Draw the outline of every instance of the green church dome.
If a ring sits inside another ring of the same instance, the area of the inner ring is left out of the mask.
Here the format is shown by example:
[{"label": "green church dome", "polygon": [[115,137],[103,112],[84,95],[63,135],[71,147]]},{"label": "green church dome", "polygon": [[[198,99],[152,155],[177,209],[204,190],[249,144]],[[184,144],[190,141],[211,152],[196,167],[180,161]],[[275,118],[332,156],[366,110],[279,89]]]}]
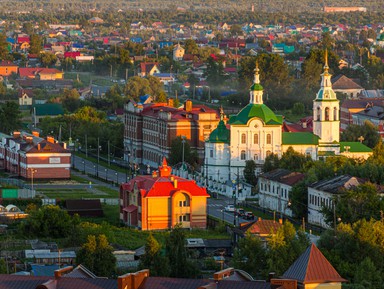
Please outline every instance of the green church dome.
[{"label": "green church dome", "polygon": [[274,125],[272,124],[281,125],[282,123],[282,116],[276,116],[274,112],[267,106],[264,104],[252,104],[250,103],[241,110],[237,115],[231,116],[230,121],[229,119],[229,124],[238,124],[243,125],[247,124],[249,120],[256,117],[260,119],[266,124]]},{"label": "green church dome", "polygon": [[209,142],[212,143],[225,143],[229,144],[230,140],[230,132],[227,128],[223,120],[220,120],[220,121],[216,129],[212,131],[209,137]]},{"label": "green church dome", "polygon": [[262,91],[263,89],[262,85],[261,85],[258,83],[253,83],[253,84],[250,88],[251,91]]}]

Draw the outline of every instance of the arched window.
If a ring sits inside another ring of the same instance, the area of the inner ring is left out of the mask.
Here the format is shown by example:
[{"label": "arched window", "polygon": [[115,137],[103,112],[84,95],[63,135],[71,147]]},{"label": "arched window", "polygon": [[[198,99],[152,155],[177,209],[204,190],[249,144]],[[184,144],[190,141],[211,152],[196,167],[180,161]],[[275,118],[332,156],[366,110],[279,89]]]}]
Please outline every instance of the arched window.
[{"label": "arched window", "polygon": [[330,119],[329,120],[330,116],[330,110],[327,106],[325,109],[325,121],[329,121]]},{"label": "arched window", "polygon": [[245,150],[242,150],[241,153],[241,158],[240,156],[241,160],[245,160],[246,158],[246,154]]},{"label": "arched window", "polygon": [[338,120],[338,114],[337,109],[338,108],[334,107],[333,116],[333,120],[336,120],[334,121]]},{"label": "arched window", "polygon": [[266,150],[266,155],[267,157],[271,155],[272,154],[270,150],[268,150],[267,152]]},{"label": "arched window", "polygon": [[321,114],[320,107],[317,107],[317,115],[316,120],[319,121],[321,120]]},{"label": "arched window", "polygon": [[259,142],[258,138],[258,134],[254,134],[254,144],[258,144]]},{"label": "arched window", "polygon": [[258,154],[254,154],[254,161],[258,161],[259,157]]},{"label": "arched window", "polygon": [[241,143],[244,144],[246,143],[246,135],[244,132],[241,136]]},{"label": "arched window", "polygon": [[271,144],[272,142],[272,138],[271,134],[267,134],[266,139],[266,144]]}]

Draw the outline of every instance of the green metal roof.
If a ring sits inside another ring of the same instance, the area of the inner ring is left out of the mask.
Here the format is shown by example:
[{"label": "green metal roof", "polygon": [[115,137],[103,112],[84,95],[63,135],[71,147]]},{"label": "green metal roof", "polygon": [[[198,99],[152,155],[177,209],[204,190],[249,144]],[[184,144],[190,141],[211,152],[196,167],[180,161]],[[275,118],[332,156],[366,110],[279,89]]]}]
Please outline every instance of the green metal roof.
[{"label": "green metal roof", "polygon": [[340,152],[345,152],[347,151],[352,153],[365,152],[372,152],[372,149],[368,147],[362,143],[358,142],[340,142]]},{"label": "green metal roof", "polygon": [[45,104],[37,104],[32,107],[36,109],[36,115],[41,116],[51,116],[62,115],[65,113],[61,104],[53,103],[47,103]]},{"label": "green metal roof", "polygon": [[212,143],[225,143],[229,144],[230,140],[230,132],[227,128],[223,120],[220,120],[220,121],[216,129],[212,131],[210,135],[209,136],[209,142]]},{"label": "green metal roof", "polygon": [[316,135],[312,133],[308,132],[283,132],[282,135],[282,144],[285,145],[298,145],[305,144],[318,145],[319,140],[320,138]]},{"label": "green metal roof", "polygon": [[262,91],[263,89],[262,85],[257,83],[253,83],[253,84],[250,88],[251,91]]},{"label": "green metal roof", "polygon": [[251,103],[246,106],[236,115],[231,116],[229,120],[229,124],[234,125],[243,125],[247,124],[250,119],[254,118],[258,118],[262,120],[265,124],[272,125],[282,125],[282,116],[276,116],[274,112],[270,108],[264,104],[251,104]]}]

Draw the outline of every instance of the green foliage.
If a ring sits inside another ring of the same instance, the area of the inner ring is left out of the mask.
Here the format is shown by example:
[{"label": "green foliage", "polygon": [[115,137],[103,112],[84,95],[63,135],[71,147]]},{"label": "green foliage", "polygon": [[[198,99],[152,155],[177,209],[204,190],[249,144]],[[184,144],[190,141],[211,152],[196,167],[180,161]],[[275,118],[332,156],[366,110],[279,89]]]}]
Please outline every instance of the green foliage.
[{"label": "green foliage", "polygon": [[29,215],[20,225],[23,232],[28,236],[44,237],[57,238],[64,238],[68,237],[73,234],[76,235],[77,229],[78,229],[79,219],[78,215],[72,217],[65,211],[61,209],[57,206],[51,205],[47,205],[35,210],[30,210]]},{"label": "green foliage", "polygon": [[6,40],[6,35],[4,33],[0,33],[0,58],[1,60],[5,60],[8,59],[9,55],[8,46],[8,44]]},{"label": "green foliage", "polygon": [[35,54],[39,55],[41,50],[42,50],[43,46],[43,42],[41,36],[40,36],[36,34],[32,34],[30,37],[30,47],[29,51],[31,54]]},{"label": "green foliage", "polygon": [[144,95],[149,94],[156,99],[159,95],[164,93],[163,85],[157,77],[149,76],[146,78],[142,78],[138,76],[134,76],[129,79],[124,89],[124,92],[127,97],[136,101],[138,101],[140,96]]},{"label": "green foliage", "polygon": [[261,279],[265,276],[262,275],[264,269],[266,265],[266,258],[267,252],[260,238],[257,236],[250,234],[246,234],[246,236],[239,241],[237,248],[235,248],[233,259],[233,265],[235,268],[244,270],[248,273],[252,275],[256,279]]},{"label": "green foliage", "polygon": [[279,161],[279,167],[282,168],[292,171],[304,171],[304,168],[309,166],[312,162],[312,160],[310,156],[306,156],[302,154],[297,152],[291,147],[289,147],[286,152],[284,152],[280,160]]},{"label": "green foliage", "polygon": [[57,56],[51,52],[45,52],[40,54],[40,60],[43,66],[46,67],[50,67],[55,64],[57,60]]},{"label": "green foliage", "polygon": [[289,194],[289,198],[291,203],[290,208],[292,211],[295,217],[299,219],[306,218],[307,218],[308,210],[307,206],[308,200],[308,188],[304,180],[300,182],[295,184]]},{"label": "green foliage", "polygon": [[[171,165],[175,165],[182,162],[183,156],[183,141],[181,137],[182,136],[179,136],[172,140],[171,145],[171,150],[169,160],[169,164]],[[185,162],[191,164],[189,165],[194,165],[196,164],[198,160],[196,151],[192,150],[188,141],[189,140],[184,140],[184,160]]]},{"label": "green foliage", "polygon": [[368,147],[373,148],[378,144],[380,137],[379,133],[378,132],[377,127],[367,120],[368,121],[365,121],[363,125],[358,125],[352,124],[347,127],[343,132],[341,135],[341,141],[358,141],[361,136],[364,138],[363,143],[368,146]]},{"label": "green foliage", "polygon": [[209,85],[213,86],[217,86],[225,81],[226,77],[224,74],[224,68],[222,62],[223,61],[217,60],[217,62],[214,58],[210,57],[209,56],[207,64],[207,68],[204,75]]},{"label": "green foliage", "polygon": [[0,104],[0,131],[1,131],[8,134],[16,130],[20,129],[22,125],[21,122],[21,113],[20,113],[18,104],[15,102],[8,101],[5,103]]},{"label": "green foliage", "polygon": [[265,158],[265,161],[263,165],[263,172],[268,172],[276,169],[279,168],[279,159],[277,154],[271,154]]},{"label": "green foliage", "polygon": [[141,257],[140,262],[139,269],[149,269],[152,276],[169,276],[169,266],[168,261],[161,253],[161,246],[151,233],[150,233],[147,239],[145,246],[145,254]]},{"label": "green foliage", "polygon": [[83,244],[81,249],[77,252],[76,262],[85,266],[98,276],[103,277],[110,277],[114,276],[116,268],[116,259],[113,253],[113,249],[108,243],[108,241],[105,235],[93,236],[95,235],[88,235],[87,242]]},{"label": "green foliage", "polygon": [[384,261],[384,252],[383,248],[384,236],[384,222],[371,219],[367,221],[363,219],[353,224],[346,224],[342,223],[337,226],[336,234],[330,230],[324,233],[318,242],[318,246],[340,275],[349,280],[351,284],[351,288],[368,288],[377,289],[382,288],[382,276],[384,276],[384,269],[382,265]]},{"label": "green foliage", "polygon": [[1,258],[0,261],[0,274],[5,274],[9,273],[7,271],[7,265],[4,258]]},{"label": "green foliage", "polygon": [[80,96],[77,90],[75,89],[70,89],[72,90],[66,89],[64,89],[64,90],[60,96],[59,97],[64,108],[65,109],[69,112],[72,113],[76,111],[80,106]]},{"label": "green foliage", "polygon": [[303,115],[305,111],[305,107],[303,103],[301,102],[299,102],[294,104],[292,109],[292,113],[296,115]]},{"label": "green foliage", "polygon": [[170,267],[170,277],[183,278],[196,278],[199,274],[199,270],[196,265],[187,259],[187,250],[185,246],[185,234],[181,226],[176,226],[170,233],[166,241],[166,257],[168,258]]},{"label": "green foliage", "polygon": [[257,182],[256,174],[255,173],[256,169],[256,165],[255,161],[251,160],[247,160],[245,164],[244,173],[243,172],[246,182],[254,186],[256,186]]}]

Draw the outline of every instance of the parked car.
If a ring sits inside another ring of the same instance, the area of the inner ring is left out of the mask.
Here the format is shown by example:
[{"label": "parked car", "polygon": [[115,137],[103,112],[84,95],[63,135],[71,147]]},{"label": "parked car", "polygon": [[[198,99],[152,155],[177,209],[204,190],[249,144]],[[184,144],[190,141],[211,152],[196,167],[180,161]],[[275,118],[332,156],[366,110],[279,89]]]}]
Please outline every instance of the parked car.
[{"label": "parked car", "polygon": [[248,211],[246,213],[245,211],[243,218],[249,220],[253,220],[255,217],[253,213],[254,212]]},{"label": "parked car", "polygon": [[234,205],[228,205],[224,207],[224,210],[228,212],[234,212],[235,210],[235,209]]},{"label": "parked car", "polygon": [[238,209],[235,209],[236,215],[240,217],[243,217],[245,213],[244,209],[240,208],[236,208]]}]

